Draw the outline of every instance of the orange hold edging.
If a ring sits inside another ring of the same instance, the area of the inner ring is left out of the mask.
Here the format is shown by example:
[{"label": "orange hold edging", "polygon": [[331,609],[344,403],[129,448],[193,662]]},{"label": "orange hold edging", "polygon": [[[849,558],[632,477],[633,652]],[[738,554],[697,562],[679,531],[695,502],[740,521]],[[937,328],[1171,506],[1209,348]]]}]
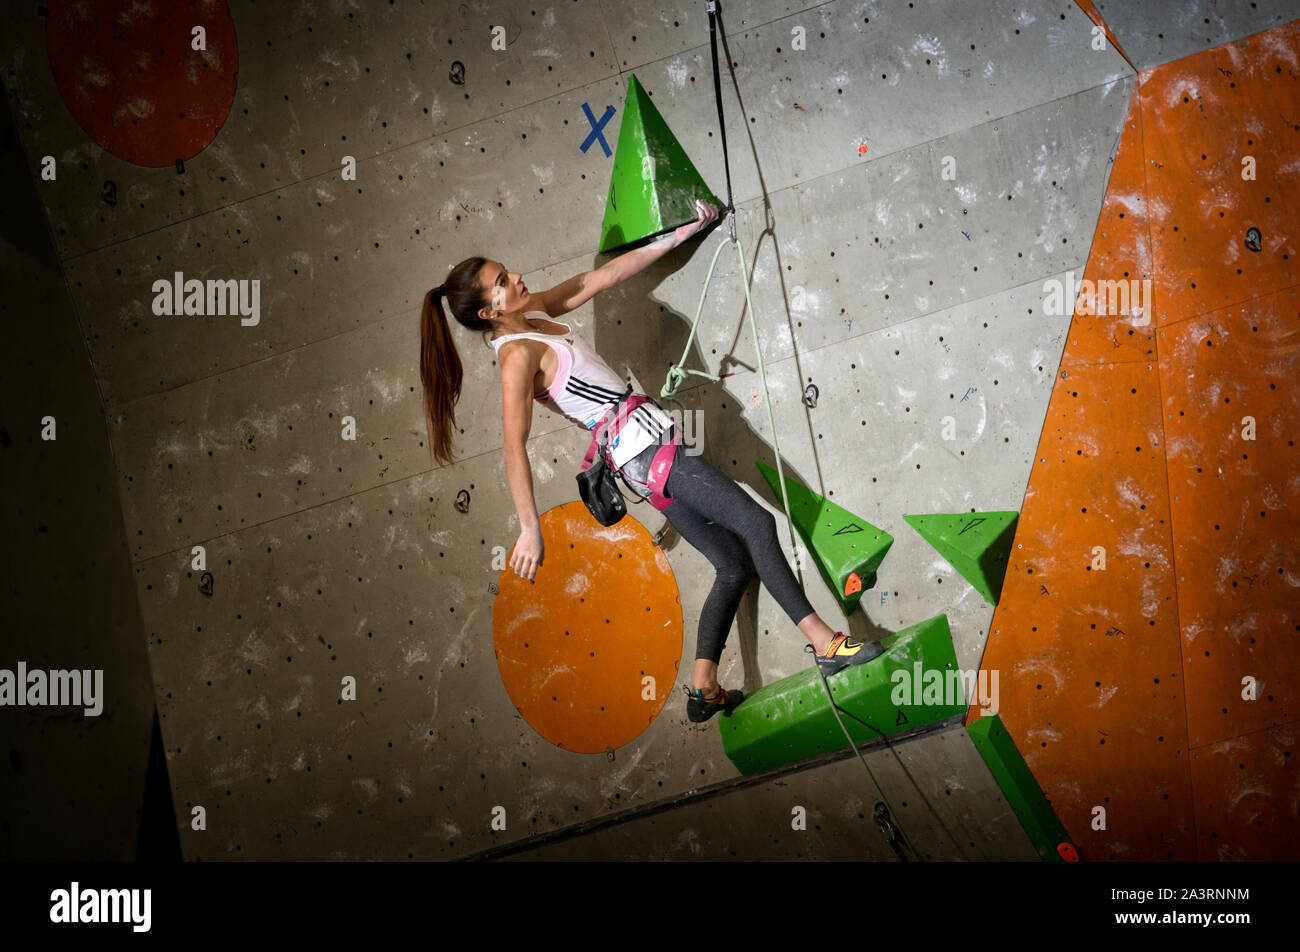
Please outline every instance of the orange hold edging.
[{"label": "orange hold edging", "polygon": [[[1293,382],[1300,374],[1300,269],[1292,226],[1300,217],[1300,139],[1293,124],[1300,113],[1300,23],[1293,23],[1141,73],[1124,128],[1084,279],[1091,282],[1151,282],[1146,312],[1102,310],[1100,296],[1080,295],[1034,460],[1001,601],[995,611],[981,668],[1003,672],[1000,704],[1004,723],[1081,855],[1094,860],[1279,860],[1300,858],[1300,822],[1294,813],[1295,776],[1283,753],[1296,743],[1300,669],[1293,663],[1300,570],[1292,540],[1300,536],[1300,400]],[[1246,240],[1251,226],[1261,233],[1257,251]]]},{"label": "orange hold edging", "polygon": [[546,552],[533,580],[521,579],[509,566],[502,572],[493,612],[493,633],[498,666],[511,701],[533,730],[556,746],[579,753],[598,753],[630,743],[653,722],[673,690],[681,659],[683,626],[680,597],[668,559],[641,524],[629,516],[607,529],[596,523],[582,502],[576,501],[550,509],[540,517]]}]

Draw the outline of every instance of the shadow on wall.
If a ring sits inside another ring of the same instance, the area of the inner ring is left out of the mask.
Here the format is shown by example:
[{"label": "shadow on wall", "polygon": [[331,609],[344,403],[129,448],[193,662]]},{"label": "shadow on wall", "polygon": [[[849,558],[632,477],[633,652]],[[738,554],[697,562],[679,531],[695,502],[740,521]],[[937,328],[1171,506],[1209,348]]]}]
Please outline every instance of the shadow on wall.
[{"label": "shadow on wall", "polygon": [[[105,415],[79,322],[38,195],[41,156],[25,156],[16,136],[6,93],[0,91],[0,174],[8,184],[0,196],[0,318],[8,335],[0,365],[0,464],[5,490],[0,530],[6,540],[0,560],[0,667],[30,685],[32,672],[79,674],[77,696],[88,683],[95,702],[76,704],[70,675],[57,675],[61,688],[18,705],[0,708],[0,786],[6,807],[0,813],[0,861],[130,861],[141,857],[140,830],[149,828],[148,856],[180,860],[179,847],[166,849],[166,836],[177,837],[160,733],[150,734],[156,719],[146,628],[140,614]],[[57,174],[74,177],[80,170],[65,163]],[[157,760],[157,771],[148,772],[151,745]],[[145,823],[147,786],[153,793]]]}]

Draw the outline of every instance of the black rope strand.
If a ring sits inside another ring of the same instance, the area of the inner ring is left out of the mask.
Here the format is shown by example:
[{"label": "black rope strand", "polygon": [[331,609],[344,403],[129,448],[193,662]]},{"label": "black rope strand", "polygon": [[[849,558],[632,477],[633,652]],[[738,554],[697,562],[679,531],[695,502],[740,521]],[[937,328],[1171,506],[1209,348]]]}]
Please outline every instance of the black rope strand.
[{"label": "black rope strand", "polygon": [[[882,805],[886,811],[882,822],[877,811],[877,822],[889,845],[901,862],[909,860],[901,847],[905,846],[920,861],[920,855],[909,839],[883,791],[875,779],[861,751],[850,735],[841,718],[825,675],[814,660],[814,667],[821,681],[832,711],[847,740],[865,769],[882,801],[875,806],[878,812]],[[735,215],[721,93],[720,72],[717,47],[717,23],[722,17],[716,0],[705,0],[708,13],[715,93],[727,186],[727,207],[732,240],[735,240],[734,223]],[[912,781],[937,822],[961,855],[961,848],[917,784]],[[877,731],[886,748],[890,750],[907,776],[912,779],[896,749],[882,732]],[[802,588],[802,569],[799,577]],[[890,834],[891,827],[896,837]]]}]

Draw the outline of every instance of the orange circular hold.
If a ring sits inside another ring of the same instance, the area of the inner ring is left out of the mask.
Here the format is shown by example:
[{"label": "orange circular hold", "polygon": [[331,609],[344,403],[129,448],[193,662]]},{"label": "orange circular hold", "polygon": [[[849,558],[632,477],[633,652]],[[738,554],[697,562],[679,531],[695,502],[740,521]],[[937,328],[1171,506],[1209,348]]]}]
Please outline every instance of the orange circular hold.
[{"label": "orange circular hold", "polygon": [[683,623],[680,597],[669,562],[639,521],[626,517],[610,528],[597,523],[581,501],[576,501],[550,509],[540,517],[545,552],[533,580],[522,579],[508,566],[501,574],[493,611],[494,647],[502,680],[514,706],[537,733],[560,748],[581,753],[601,753],[634,740],[654,721],[672,691],[681,660]]},{"label": "orange circular hold", "polygon": [[851,572],[846,583],[845,590],[845,595],[852,595],[862,591],[862,581],[856,572]]},{"label": "orange circular hold", "polygon": [[[234,21],[227,2],[143,4],[129,0],[100,0],[94,3],[50,0],[45,32],[47,55],[57,88],[74,119],[97,145],[117,158],[143,167],[162,168],[193,157],[207,147],[224,124],[234,101],[238,75],[238,45]],[[192,48],[200,35],[204,49]]]}]

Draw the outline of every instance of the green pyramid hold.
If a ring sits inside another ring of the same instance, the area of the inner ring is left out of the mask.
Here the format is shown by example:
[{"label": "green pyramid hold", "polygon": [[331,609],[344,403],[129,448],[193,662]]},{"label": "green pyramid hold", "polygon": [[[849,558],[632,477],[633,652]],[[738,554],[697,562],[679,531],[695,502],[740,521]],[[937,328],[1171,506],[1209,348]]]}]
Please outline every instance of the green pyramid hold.
[{"label": "green pyramid hold", "polygon": [[[819,495],[789,477],[784,477],[791,518],[826,583],[834,593],[845,616],[851,615],[863,592],[874,584],[875,574],[893,541],[893,537],[883,530]],[[782,497],[777,472],[761,462],[755,462],[778,500]]]},{"label": "green pyramid hold", "polygon": [[1009,559],[1018,513],[1013,511],[915,515],[904,515],[904,519],[992,604],[997,605]]},{"label": "green pyramid hold", "polygon": [[[966,699],[947,617],[941,615],[880,639],[884,654],[864,664],[849,666],[826,681],[853,744],[863,744],[906,731],[913,732],[966,712]],[[816,669],[809,667],[756,690],[729,714],[719,715],[716,721],[726,755],[742,775],[751,775],[850,746],[826,698],[826,690]]]},{"label": "green pyramid hold", "polygon": [[698,218],[694,203],[697,199],[710,202],[722,212],[723,204],[710,190],[633,73],[630,78],[611,174],[609,191],[598,250],[602,253],[629,243],[668,232]]}]

